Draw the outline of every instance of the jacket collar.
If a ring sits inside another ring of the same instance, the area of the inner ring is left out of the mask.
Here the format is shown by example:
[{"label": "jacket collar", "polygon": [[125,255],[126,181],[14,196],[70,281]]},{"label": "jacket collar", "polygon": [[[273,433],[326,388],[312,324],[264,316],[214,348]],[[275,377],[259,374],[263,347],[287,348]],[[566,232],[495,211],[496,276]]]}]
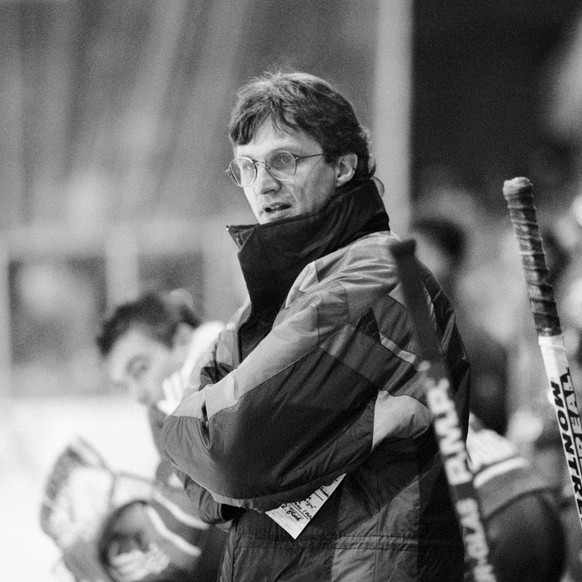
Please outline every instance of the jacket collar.
[{"label": "jacket collar", "polygon": [[326,206],[318,212],[282,220],[274,223],[229,226],[228,230],[239,247],[238,257],[253,307],[261,307],[275,303],[277,307],[282,303],[295,279],[307,264],[340,248],[365,234],[389,229],[389,220],[376,184],[374,180],[369,180],[357,186],[339,190]]}]

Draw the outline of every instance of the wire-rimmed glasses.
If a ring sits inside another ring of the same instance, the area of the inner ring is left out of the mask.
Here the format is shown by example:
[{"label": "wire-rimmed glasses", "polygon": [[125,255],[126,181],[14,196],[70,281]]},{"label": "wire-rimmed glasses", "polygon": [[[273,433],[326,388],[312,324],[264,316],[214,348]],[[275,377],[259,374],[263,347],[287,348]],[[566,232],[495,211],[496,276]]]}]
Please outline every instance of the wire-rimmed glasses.
[{"label": "wire-rimmed glasses", "polygon": [[230,163],[226,171],[237,185],[244,188],[250,186],[255,182],[258,171],[258,165],[262,164],[270,175],[274,178],[283,182],[292,180],[295,175],[297,167],[297,162],[300,160],[324,155],[324,152],[315,154],[300,156],[284,150],[276,150],[268,155],[264,161],[256,160],[242,156],[235,157]]}]

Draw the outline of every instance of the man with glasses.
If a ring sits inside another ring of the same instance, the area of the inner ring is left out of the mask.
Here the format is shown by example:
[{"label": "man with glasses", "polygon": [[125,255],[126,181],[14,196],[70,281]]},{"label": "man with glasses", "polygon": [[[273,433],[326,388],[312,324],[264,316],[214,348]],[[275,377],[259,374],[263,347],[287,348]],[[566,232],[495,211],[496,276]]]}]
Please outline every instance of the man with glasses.
[{"label": "man with glasses", "polygon": [[[391,233],[369,149],[368,138],[351,105],[329,82],[303,72],[272,72],[251,81],[239,91],[229,127],[235,156],[227,171],[237,186],[241,186],[259,224],[228,227],[239,248],[239,258],[249,296],[192,374],[184,398],[164,423],[162,440],[167,454],[203,521],[231,523],[220,579],[239,582],[264,580],[349,581],[463,581],[463,547],[424,394],[420,362],[389,246],[397,238]],[[468,420],[468,367],[451,308],[434,277],[426,271],[423,278],[464,429]]]}]

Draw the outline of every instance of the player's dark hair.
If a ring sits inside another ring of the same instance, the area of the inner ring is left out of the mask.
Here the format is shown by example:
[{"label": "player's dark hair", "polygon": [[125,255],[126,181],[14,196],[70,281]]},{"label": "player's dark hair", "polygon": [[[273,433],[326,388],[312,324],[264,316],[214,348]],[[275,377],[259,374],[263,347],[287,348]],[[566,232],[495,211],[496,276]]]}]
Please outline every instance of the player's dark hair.
[{"label": "player's dark hair", "polygon": [[331,163],[343,154],[356,153],[358,160],[354,176],[350,181],[351,186],[374,177],[375,165],[370,157],[368,131],[360,123],[350,102],[345,98],[327,81],[308,73],[275,71],[266,73],[253,79],[238,91],[229,126],[229,137],[233,146],[249,144],[257,130],[266,119],[270,118],[275,128],[280,131],[301,130],[318,142],[323,149],[325,162]]},{"label": "player's dark hair", "polygon": [[168,292],[150,291],[133,301],[129,301],[121,304],[114,309],[113,313],[103,320],[99,331],[96,337],[96,341],[100,354],[104,357],[108,355],[118,340],[129,331],[135,328],[139,328],[150,337],[171,348],[178,324],[185,323],[196,329],[200,325],[201,321],[183,294],[175,292]]}]

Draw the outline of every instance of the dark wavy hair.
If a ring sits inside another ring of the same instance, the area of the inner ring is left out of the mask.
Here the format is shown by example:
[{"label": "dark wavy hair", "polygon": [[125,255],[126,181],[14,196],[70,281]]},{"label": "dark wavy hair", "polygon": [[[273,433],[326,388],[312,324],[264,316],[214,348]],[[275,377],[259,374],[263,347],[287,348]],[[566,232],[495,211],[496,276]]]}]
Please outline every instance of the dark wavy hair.
[{"label": "dark wavy hair", "polygon": [[169,292],[155,291],[149,291],[145,293],[136,300],[123,303],[116,307],[112,313],[102,321],[100,329],[95,340],[100,353],[104,357],[110,353],[117,341],[131,329],[140,328],[150,337],[171,348],[177,328],[180,323],[185,323],[196,329],[202,322],[194,311],[187,298],[187,292],[176,291]]},{"label": "dark wavy hair", "polygon": [[260,125],[269,117],[275,128],[282,131],[302,130],[321,145],[326,162],[331,163],[344,154],[353,153],[357,154],[358,160],[355,174],[349,184],[362,182],[373,177],[375,170],[375,165],[370,156],[368,131],[360,123],[350,102],[339,93],[330,83],[316,76],[301,72],[286,72],[278,70],[255,78],[239,89],[236,95],[236,102],[232,112],[229,127],[229,137],[233,146],[249,144]]}]

